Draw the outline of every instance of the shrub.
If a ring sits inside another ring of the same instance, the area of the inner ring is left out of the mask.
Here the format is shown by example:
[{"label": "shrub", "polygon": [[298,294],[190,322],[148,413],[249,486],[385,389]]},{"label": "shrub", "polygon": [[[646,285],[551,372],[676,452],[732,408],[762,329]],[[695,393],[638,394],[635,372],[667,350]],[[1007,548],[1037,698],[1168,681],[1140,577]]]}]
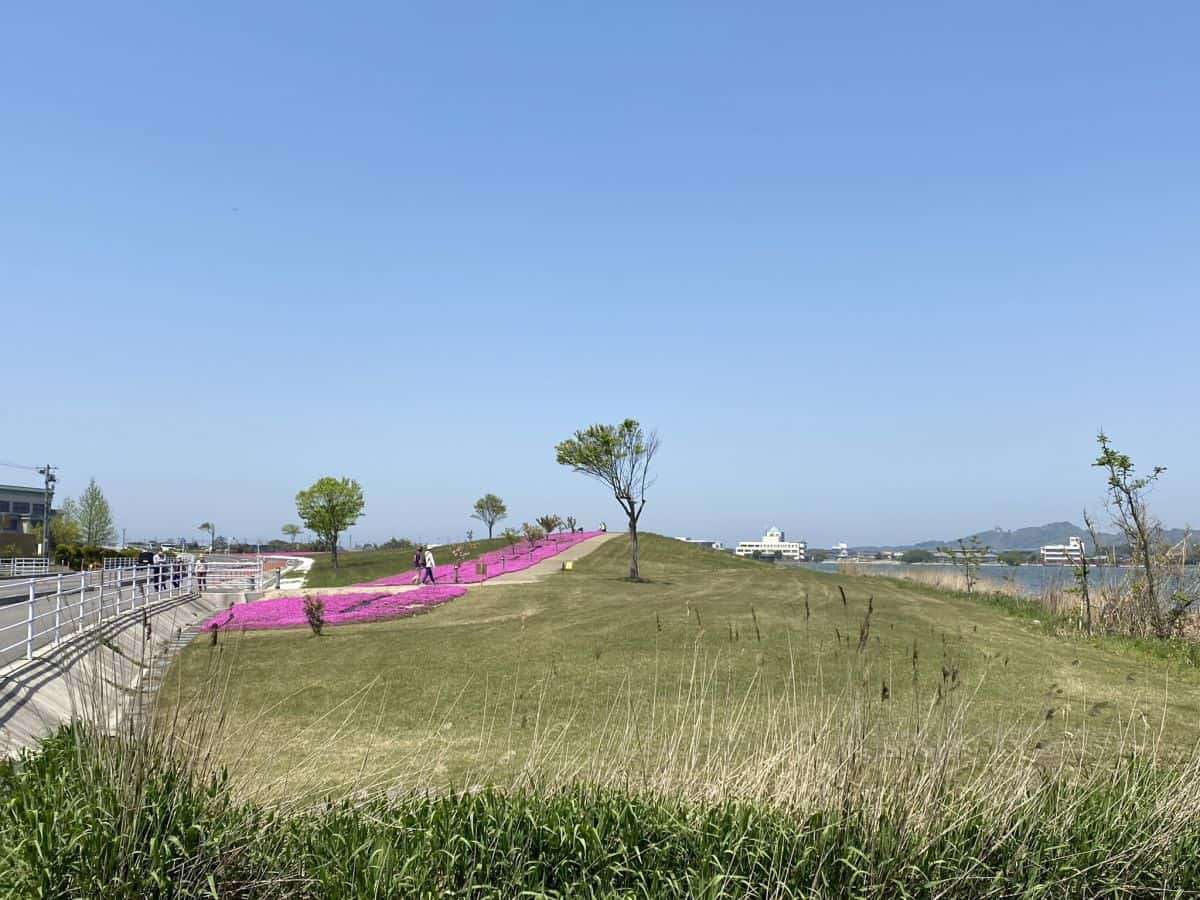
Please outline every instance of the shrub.
[{"label": "shrub", "polygon": [[310,595],[305,597],[303,607],[305,617],[315,636],[321,636],[325,624],[324,613],[324,604],[318,595]]}]

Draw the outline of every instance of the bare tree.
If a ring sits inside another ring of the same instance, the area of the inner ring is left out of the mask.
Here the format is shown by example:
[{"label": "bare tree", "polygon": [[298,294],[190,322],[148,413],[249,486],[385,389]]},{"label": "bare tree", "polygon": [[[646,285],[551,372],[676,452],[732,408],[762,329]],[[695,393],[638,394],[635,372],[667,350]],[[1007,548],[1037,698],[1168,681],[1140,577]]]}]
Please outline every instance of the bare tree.
[{"label": "bare tree", "polygon": [[[1084,603],[1086,619],[1086,631],[1090,637],[1093,632],[1093,617],[1090,593],[1090,562],[1085,544],[1080,561],[1080,565],[1076,567],[1075,573],[1080,592]],[[1093,521],[1085,508],[1082,513],[1084,523],[1092,542],[1093,553],[1099,556],[1101,552],[1099,537]]]},{"label": "bare tree", "polygon": [[627,419],[618,425],[597,424],[576,432],[574,437],[559,443],[556,448],[556,462],[600,481],[608,486],[628,518],[630,541],[630,558],[629,579],[640,580],[638,550],[638,522],[646,502],[646,493],[654,480],[650,475],[651,465],[660,446],[660,439],[655,431],[645,432],[637,420]]},{"label": "bare tree", "polygon": [[990,548],[980,542],[977,536],[972,536],[966,543],[961,539],[957,540],[958,548],[939,548],[940,552],[947,554],[954,565],[963,568],[966,582],[966,593],[971,594],[979,579],[977,570]]}]

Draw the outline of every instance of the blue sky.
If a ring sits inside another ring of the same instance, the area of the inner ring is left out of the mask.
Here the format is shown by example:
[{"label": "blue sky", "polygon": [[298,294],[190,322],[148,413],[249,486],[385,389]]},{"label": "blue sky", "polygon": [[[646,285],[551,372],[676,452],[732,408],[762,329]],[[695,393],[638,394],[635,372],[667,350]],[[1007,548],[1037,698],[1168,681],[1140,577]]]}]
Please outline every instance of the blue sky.
[{"label": "blue sky", "polygon": [[1200,269],[1199,7],[1194,4],[652,4],[199,4],[9,5],[0,15],[0,291],[9,401],[0,405],[1,460],[60,464],[64,494],[97,477],[130,535],[185,533],[207,518],[230,536],[269,538],[294,519],[294,492],[325,473],[359,478],[369,505],[354,538],[459,536],[472,500],[489,489],[508,499],[515,522],[551,511],[616,525],[619,510],[599,487],[554,465],[553,444],[584,424],[635,416],[663,434],[660,474],[642,525],[668,534],[750,538],[772,523],[809,542],[896,543],[1072,518],[1101,499],[1103,480],[1088,466],[1100,424],[1140,462],[1170,467],[1154,503],[1169,525],[1200,515],[1196,363]]}]

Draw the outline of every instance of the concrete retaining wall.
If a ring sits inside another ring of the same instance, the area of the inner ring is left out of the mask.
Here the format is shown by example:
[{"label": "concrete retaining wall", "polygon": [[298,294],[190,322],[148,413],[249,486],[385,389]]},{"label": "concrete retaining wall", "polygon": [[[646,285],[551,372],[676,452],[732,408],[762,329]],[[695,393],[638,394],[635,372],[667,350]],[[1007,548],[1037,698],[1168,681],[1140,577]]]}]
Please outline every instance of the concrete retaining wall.
[{"label": "concrete retaining wall", "polygon": [[147,674],[156,667],[161,668],[182,644],[188,631],[206,618],[228,607],[230,600],[223,596],[192,595],[159,602],[145,610],[135,610],[53,647],[45,647],[34,659],[14,663],[0,670],[0,757],[13,755],[22,748],[33,747],[42,738],[73,719],[81,717],[113,727],[135,704]]}]

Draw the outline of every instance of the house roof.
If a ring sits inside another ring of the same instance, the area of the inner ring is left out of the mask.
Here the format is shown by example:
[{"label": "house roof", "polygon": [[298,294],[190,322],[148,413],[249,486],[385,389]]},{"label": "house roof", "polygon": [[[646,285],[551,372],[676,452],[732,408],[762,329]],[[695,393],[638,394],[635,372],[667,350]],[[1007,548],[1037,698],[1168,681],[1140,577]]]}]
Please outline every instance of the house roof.
[{"label": "house roof", "polygon": [[0,484],[0,492],[20,493],[41,496],[45,493],[43,487],[36,487]]}]

